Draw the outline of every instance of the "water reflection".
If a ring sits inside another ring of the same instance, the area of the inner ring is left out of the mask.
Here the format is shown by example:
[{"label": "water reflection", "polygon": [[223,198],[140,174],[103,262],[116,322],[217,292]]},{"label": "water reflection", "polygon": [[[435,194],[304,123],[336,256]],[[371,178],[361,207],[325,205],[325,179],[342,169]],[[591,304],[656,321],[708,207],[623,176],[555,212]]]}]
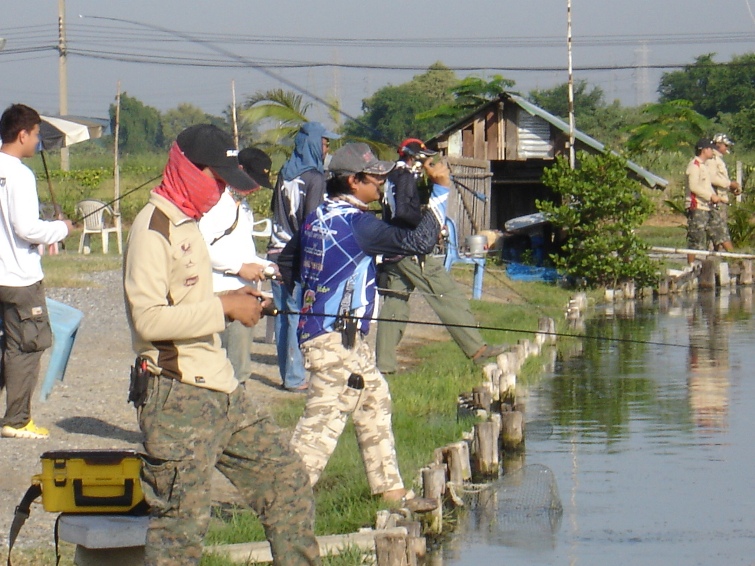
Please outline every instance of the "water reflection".
[{"label": "water reflection", "polygon": [[730,293],[727,289],[718,299],[713,293],[705,293],[692,307],[688,317],[689,335],[688,376],[688,392],[689,404],[693,421],[696,426],[707,431],[720,431],[726,427],[726,418],[728,410],[729,371],[728,326],[721,321],[728,311]]},{"label": "water reflection", "polygon": [[570,352],[561,351],[552,371],[527,391],[527,421],[547,421],[553,424],[553,434],[527,439],[526,459],[509,463],[509,471],[540,464],[550,469],[563,496],[563,519],[525,531],[509,528],[501,515],[503,495],[477,501],[443,551],[445,565],[505,564],[510,565],[555,564],[601,565],[606,564],[751,564],[755,554],[755,485],[748,472],[755,461],[751,439],[755,424],[755,382],[750,375],[755,364],[753,300],[752,288],[735,289],[689,296],[667,296],[651,303],[615,304],[601,318],[587,322],[584,334],[611,337],[618,341],[584,339]]}]

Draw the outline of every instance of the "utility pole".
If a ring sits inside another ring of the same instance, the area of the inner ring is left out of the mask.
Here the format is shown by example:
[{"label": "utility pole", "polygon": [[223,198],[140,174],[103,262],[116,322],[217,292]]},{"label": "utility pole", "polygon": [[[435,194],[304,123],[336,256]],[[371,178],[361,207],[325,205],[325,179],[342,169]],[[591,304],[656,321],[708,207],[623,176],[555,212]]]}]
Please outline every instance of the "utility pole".
[{"label": "utility pole", "polygon": [[569,126],[569,161],[571,169],[575,169],[575,127],[574,104],[574,89],[572,59],[572,43],[571,20],[571,0],[567,0],[567,41],[568,63],[568,104]]},{"label": "utility pole", "polygon": [[[65,0],[58,0],[58,26],[59,36],[58,40],[59,60],[59,114],[65,117],[68,113],[68,94],[67,71],[67,53],[65,23]],[[69,152],[68,147],[61,147],[61,170],[66,171],[70,170]]]},{"label": "utility pole", "polygon": [[635,79],[635,84],[636,104],[640,106],[646,103],[650,102],[651,96],[650,91],[649,68],[649,49],[646,43],[643,42],[639,48],[635,49],[636,64]]},{"label": "utility pole", "polygon": [[239,147],[239,137],[237,117],[236,101],[236,97],[235,80],[231,80],[232,100],[232,117],[233,135],[235,147],[238,151]]},{"label": "utility pole", "polygon": [[113,208],[115,213],[119,215],[120,197],[120,180],[119,157],[119,143],[120,121],[121,95],[121,83],[119,79],[117,83],[116,105],[115,118],[114,145],[114,199]]}]

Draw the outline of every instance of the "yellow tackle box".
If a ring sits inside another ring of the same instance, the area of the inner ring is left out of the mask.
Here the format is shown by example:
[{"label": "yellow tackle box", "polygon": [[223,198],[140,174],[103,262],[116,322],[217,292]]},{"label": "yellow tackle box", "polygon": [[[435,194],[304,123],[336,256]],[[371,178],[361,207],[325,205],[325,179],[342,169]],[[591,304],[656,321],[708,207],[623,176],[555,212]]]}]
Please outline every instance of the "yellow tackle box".
[{"label": "yellow tackle box", "polygon": [[49,512],[76,513],[127,513],[143,502],[143,495],[140,479],[141,462],[136,452],[131,450],[71,450],[67,451],[48,451],[41,455],[42,473],[33,477],[33,481],[42,485],[42,501],[44,509]]}]

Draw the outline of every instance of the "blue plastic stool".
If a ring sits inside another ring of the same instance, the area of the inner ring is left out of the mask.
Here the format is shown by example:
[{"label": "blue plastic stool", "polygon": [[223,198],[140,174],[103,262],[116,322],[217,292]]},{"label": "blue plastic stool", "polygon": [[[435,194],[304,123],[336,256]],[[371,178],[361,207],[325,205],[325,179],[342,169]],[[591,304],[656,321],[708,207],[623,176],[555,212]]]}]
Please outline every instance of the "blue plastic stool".
[{"label": "blue plastic stool", "polygon": [[458,237],[457,229],[453,220],[446,218],[446,225],[448,233],[448,238],[444,263],[444,268],[449,272],[453,263],[467,263],[475,265],[474,273],[473,292],[473,298],[478,300],[482,297],[483,281],[486,259],[485,257],[472,257],[459,254]]},{"label": "blue plastic stool", "polygon": [[44,401],[49,397],[56,380],[63,380],[65,372],[79,327],[83,316],[82,312],[66,304],[47,298],[46,303],[53,336],[53,342],[49,364],[41,387],[40,400]]}]

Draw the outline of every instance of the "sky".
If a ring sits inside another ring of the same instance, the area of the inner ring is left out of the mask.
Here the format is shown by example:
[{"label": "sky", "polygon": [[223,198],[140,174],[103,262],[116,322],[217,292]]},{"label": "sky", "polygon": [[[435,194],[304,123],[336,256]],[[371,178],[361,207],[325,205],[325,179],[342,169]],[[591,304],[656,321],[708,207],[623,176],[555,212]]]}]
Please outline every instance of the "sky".
[{"label": "sky", "polygon": [[[106,118],[120,80],[121,90],[162,112],[186,102],[218,115],[231,104],[233,80],[238,104],[257,91],[279,88],[301,92],[305,101],[313,101],[308,117],[333,125],[325,105],[319,101],[337,97],[346,116],[361,115],[361,101],[383,86],[403,84],[438,60],[455,69],[458,77],[500,74],[517,82],[512,89],[525,95],[532,89],[548,89],[567,81],[567,0],[437,0],[431,3],[289,0],[271,2],[227,0],[65,0],[68,49],[68,114]],[[733,56],[755,51],[755,0],[572,0],[573,76],[603,90],[607,102],[617,99],[627,106],[654,101],[660,75],[705,53],[716,53],[715,61],[726,62]],[[0,37],[7,40],[0,54],[0,108],[20,101],[48,114],[59,113],[59,81],[57,41],[58,0],[0,0]],[[279,67],[254,68],[273,63]],[[646,66],[671,66],[663,70]]]}]

